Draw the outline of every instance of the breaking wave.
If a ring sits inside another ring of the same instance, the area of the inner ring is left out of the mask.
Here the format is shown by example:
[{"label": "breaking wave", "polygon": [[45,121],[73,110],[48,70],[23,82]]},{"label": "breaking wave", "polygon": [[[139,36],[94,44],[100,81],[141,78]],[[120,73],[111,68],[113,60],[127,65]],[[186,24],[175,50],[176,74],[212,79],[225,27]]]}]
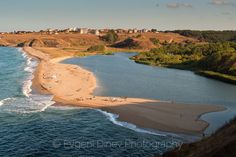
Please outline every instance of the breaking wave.
[{"label": "breaking wave", "polygon": [[168,135],[164,134],[162,134],[154,131],[150,131],[145,129],[138,128],[136,125],[125,122],[122,122],[117,120],[119,117],[120,116],[115,114],[109,113],[108,112],[98,109],[96,110],[100,112],[103,114],[114,124],[130,129],[137,132],[151,134],[153,135],[164,136],[164,137]]},{"label": "breaking wave", "polygon": [[27,113],[41,112],[45,111],[48,107],[55,103],[56,102],[52,101],[53,97],[52,95],[45,95],[37,94],[32,92],[32,81],[34,77],[34,75],[33,74],[37,66],[38,62],[36,59],[32,58],[25,53],[20,47],[18,51],[22,53],[22,55],[26,60],[24,71],[26,74],[26,78],[22,86],[22,92],[23,96],[19,96],[11,98],[7,98],[2,100],[0,100],[0,105],[2,109],[3,110],[8,112]]}]

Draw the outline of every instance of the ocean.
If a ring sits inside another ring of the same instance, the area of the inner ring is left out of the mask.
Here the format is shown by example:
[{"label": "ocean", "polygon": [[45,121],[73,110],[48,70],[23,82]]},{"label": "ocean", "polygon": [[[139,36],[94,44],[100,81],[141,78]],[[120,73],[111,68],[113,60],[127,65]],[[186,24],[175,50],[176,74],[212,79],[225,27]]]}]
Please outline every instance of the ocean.
[{"label": "ocean", "polygon": [[73,156],[99,156],[151,156],[162,153],[179,146],[184,142],[189,140],[179,135],[138,128],[134,125],[117,121],[117,115],[97,110],[85,108],[63,107],[53,106],[52,95],[41,95],[31,88],[34,70],[38,63],[35,59],[31,58],[24,53],[21,49],[5,47],[0,47],[0,106],[0,157],[9,156],[41,156],[45,157],[58,156],[66,157]]}]

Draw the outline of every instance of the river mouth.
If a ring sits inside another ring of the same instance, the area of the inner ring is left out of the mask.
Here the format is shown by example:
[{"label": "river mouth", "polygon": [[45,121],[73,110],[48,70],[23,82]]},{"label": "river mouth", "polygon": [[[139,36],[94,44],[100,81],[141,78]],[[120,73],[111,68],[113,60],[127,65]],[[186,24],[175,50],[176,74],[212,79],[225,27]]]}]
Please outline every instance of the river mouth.
[{"label": "river mouth", "polygon": [[115,97],[119,96],[128,97],[136,97],[150,99],[154,99],[172,101],[180,103],[189,103],[195,105],[201,104],[216,105],[221,105],[228,109],[222,112],[212,113],[204,115],[200,118],[210,123],[210,125],[205,132],[207,134],[211,134],[225,123],[235,116],[236,106],[235,108],[236,100],[236,86],[225,83],[197,75],[190,71],[149,66],[135,63],[135,62],[129,59],[137,53],[115,53],[114,55],[108,56],[102,56],[100,55],[81,58],[73,58],[63,61],[63,63],[78,65],[94,73],[98,80],[98,85],[94,93],[96,96],[108,96]]},{"label": "river mouth", "polygon": [[[111,121],[111,117],[104,114],[97,110],[73,107],[45,106],[46,102],[51,100],[50,95],[43,96],[31,91],[30,84],[32,70],[27,66],[28,58],[16,49],[12,48],[0,48],[0,52],[11,56],[6,56],[2,55],[1,66],[10,67],[5,71],[1,71],[1,90],[5,92],[0,93],[1,102],[0,109],[0,122],[1,128],[0,133],[1,137],[0,144],[0,156],[6,155],[13,156],[20,154],[23,156],[31,155],[32,156],[58,156],[58,154],[63,154],[73,156],[77,155],[94,156],[122,156],[126,155],[133,156],[151,156],[155,154],[161,154],[174,148],[180,146],[185,142],[189,142],[189,137],[185,138],[166,133],[154,134],[139,131],[118,125]],[[145,97],[156,97],[160,99],[157,93],[153,96],[146,92],[146,89],[141,90],[134,88],[130,88],[131,83],[135,80],[128,75],[133,75],[138,72],[133,69],[136,66],[144,66],[139,76],[145,76],[138,79],[144,81],[149,75],[147,74],[153,70],[146,71],[144,67],[153,69],[157,68],[137,64],[130,60],[129,61],[130,53],[120,53],[113,56],[95,56],[83,58],[74,58],[64,61],[85,67],[94,72],[99,80],[99,84],[96,95],[107,95],[114,96],[119,94],[119,92],[124,92],[122,86],[126,86],[130,91],[124,94],[129,96],[141,94]],[[120,83],[112,78],[110,71],[101,71],[101,69],[106,70],[108,65],[116,65],[120,68],[110,66],[109,70],[113,69],[116,79],[120,74],[122,77]],[[104,72],[106,78],[110,79],[112,87],[118,85],[119,88],[115,88],[115,91],[111,92],[114,88],[110,88],[105,84],[110,82],[101,78]],[[125,84],[121,82],[128,76],[128,80]],[[100,61],[107,64],[98,67]],[[37,103],[46,101],[42,107]],[[169,71],[166,69],[157,69],[160,71]],[[107,62],[108,57],[113,64]],[[85,63],[81,63],[84,59],[88,59]],[[147,87],[155,93],[152,89],[150,85]],[[9,58],[13,61],[18,63],[9,62]],[[35,104],[30,100],[34,98]],[[95,66],[94,70],[91,66]],[[165,76],[162,80],[166,80]],[[9,97],[14,99],[6,99]]]},{"label": "river mouth", "polygon": [[51,106],[51,101],[52,97],[49,95],[41,95],[31,89],[32,74],[36,65],[33,60],[24,55],[21,51],[14,48],[0,48],[1,58],[0,66],[5,67],[0,76],[1,81],[0,83],[2,92],[0,94],[0,124],[1,128],[0,133],[0,156],[27,156],[53,156],[64,155],[75,156],[81,155],[90,156],[112,156],[115,154],[119,156],[127,155],[132,156],[151,156],[155,154],[161,154],[182,144],[185,140],[181,137],[174,136],[170,135],[166,136],[155,134],[151,134],[144,132],[139,132],[122,126],[116,125],[105,115],[99,111],[92,109],[87,109],[83,108]]}]

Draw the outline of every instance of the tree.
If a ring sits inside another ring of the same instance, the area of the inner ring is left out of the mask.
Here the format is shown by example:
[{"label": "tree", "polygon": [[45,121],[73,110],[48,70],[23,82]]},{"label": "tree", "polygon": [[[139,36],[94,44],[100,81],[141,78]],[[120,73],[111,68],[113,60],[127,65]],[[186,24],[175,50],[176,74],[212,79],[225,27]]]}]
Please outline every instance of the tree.
[{"label": "tree", "polygon": [[114,30],[109,30],[107,34],[102,37],[103,41],[104,39],[105,41],[110,43],[111,44],[115,43],[118,39],[118,35],[116,34]]},{"label": "tree", "polygon": [[157,31],[157,29],[151,29],[151,32],[156,33]]}]

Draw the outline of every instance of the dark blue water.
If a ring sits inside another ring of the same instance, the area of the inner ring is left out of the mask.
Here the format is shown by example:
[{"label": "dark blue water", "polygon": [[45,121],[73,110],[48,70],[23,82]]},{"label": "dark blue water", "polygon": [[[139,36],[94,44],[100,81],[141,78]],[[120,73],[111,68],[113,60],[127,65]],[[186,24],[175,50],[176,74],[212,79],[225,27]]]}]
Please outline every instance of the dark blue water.
[{"label": "dark blue water", "polygon": [[142,130],[134,128],[132,129],[114,124],[114,118],[96,110],[88,109],[64,107],[52,107],[51,96],[40,95],[31,90],[31,85],[32,73],[36,65],[36,61],[27,57],[19,50],[14,48],[0,48],[0,91],[0,157],[9,156],[58,156],[133,156],[152,156],[155,154],[160,154],[181,144],[185,140],[175,136],[143,133]]},{"label": "dark blue water", "polygon": [[[0,56],[1,54],[0,61],[0,90],[1,88],[0,100],[5,99],[3,98],[13,97],[17,95],[19,96],[23,96],[23,94],[21,90],[22,86],[19,86],[20,83],[21,85],[26,78],[26,72],[23,71],[25,66],[25,60],[21,53],[16,49],[12,48],[7,48],[9,49],[4,48],[0,48]],[[15,88],[8,88],[12,86]],[[11,53],[8,52],[10,51]]]},{"label": "dark blue water", "polygon": [[75,64],[83,67],[93,72],[98,79],[98,86],[95,92],[96,95],[109,96],[118,96],[137,97],[154,99],[169,100],[179,102],[197,104],[209,104],[225,106],[228,110],[223,112],[213,113],[204,115],[202,119],[206,120],[211,123],[211,124],[206,133],[211,133],[221,126],[227,121],[234,117],[236,112],[236,86],[197,75],[190,71],[180,70],[149,66],[136,63],[129,59],[135,53],[118,53],[112,56],[93,56],[81,58],[75,58],[64,61],[66,63]]},{"label": "dark blue water", "polygon": [[102,114],[94,110],[82,109],[70,109],[49,108],[46,111],[32,114],[7,114],[1,113],[0,116],[1,127],[0,132],[1,137],[0,144],[0,155],[2,156],[6,155],[11,156],[151,156],[156,153],[160,153],[165,151],[178,144],[174,138],[172,142],[172,137],[164,137],[147,134],[138,133],[134,131],[113,124]]}]

